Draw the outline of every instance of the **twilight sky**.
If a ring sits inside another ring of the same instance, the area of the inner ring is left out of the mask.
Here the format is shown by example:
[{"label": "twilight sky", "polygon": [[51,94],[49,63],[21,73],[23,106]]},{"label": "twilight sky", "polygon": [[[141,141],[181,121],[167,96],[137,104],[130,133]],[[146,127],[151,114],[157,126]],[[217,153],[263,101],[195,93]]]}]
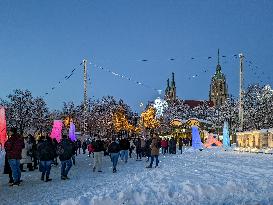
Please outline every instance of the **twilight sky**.
[{"label": "twilight sky", "polygon": [[[177,95],[183,99],[208,99],[209,85],[217,63],[217,51],[219,47],[221,56],[220,61],[223,71],[226,76],[230,94],[238,97],[239,75],[239,61],[233,55],[243,52],[246,57],[245,70],[245,85],[255,82],[272,85],[273,67],[273,1],[269,0],[228,1],[174,0],[51,0],[44,1],[29,0],[0,0],[0,98],[4,98],[16,88],[28,89],[36,96],[41,96],[48,92],[45,99],[51,109],[61,108],[63,101],[74,101],[77,105],[83,99],[82,69],[79,65],[84,57],[93,64],[88,65],[90,80],[88,95],[93,98],[99,98],[106,95],[111,95],[125,100],[135,111],[139,111],[139,104],[156,98],[158,94],[153,90],[99,69],[95,65],[101,66],[157,89],[165,89],[167,77],[171,77],[171,72],[175,72]],[[74,68],[78,68],[69,79],[65,81],[65,76],[69,75]]]}]

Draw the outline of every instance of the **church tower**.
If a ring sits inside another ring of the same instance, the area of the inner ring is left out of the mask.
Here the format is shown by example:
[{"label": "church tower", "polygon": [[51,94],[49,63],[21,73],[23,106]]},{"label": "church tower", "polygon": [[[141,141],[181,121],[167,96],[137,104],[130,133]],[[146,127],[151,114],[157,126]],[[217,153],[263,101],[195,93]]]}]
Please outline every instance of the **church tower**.
[{"label": "church tower", "polygon": [[167,86],[165,90],[165,99],[166,101],[170,101],[172,102],[176,100],[176,88],[174,76],[174,73],[172,73],[172,78],[171,85],[168,78],[167,82]]},{"label": "church tower", "polygon": [[216,107],[223,105],[227,99],[228,95],[228,90],[225,75],[222,73],[221,68],[219,61],[219,48],[218,51],[218,63],[216,67],[216,72],[212,78],[210,86],[209,99],[211,101],[214,103],[214,106],[218,106]]}]

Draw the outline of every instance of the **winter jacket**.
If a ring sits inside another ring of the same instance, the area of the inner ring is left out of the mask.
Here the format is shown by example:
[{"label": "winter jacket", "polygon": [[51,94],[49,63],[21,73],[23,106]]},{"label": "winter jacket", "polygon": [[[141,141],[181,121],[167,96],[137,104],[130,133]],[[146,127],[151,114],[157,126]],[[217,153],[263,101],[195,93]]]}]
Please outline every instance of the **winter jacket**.
[{"label": "winter jacket", "polygon": [[168,147],[168,142],[165,140],[161,140],[161,147],[166,148]]},{"label": "winter jacket", "polygon": [[103,141],[99,140],[97,140],[91,145],[93,145],[94,151],[95,152],[99,152],[104,151],[104,145]]},{"label": "winter jacket", "polygon": [[41,141],[38,145],[37,151],[38,153],[38,157],[40,160],[41,161],[48,161],[53,160],[56,155],[53,143],[48,140],[45,140]]},{"label": "winter jacket", "polygon": [[32,146],[33,144],[29,141],[25,139],[24,142],[25,146],[23,150],[22,148],[22,159],[20,161],[21,164],[25,164],[32,163],[31,157],[29,153],[32,152]]},{"label": "winter jacket", "polygon": [[155,155],[153,156],[158,155],[159,155],[159,150],[158,143],[160,139],[155,137],[152,139],[151,147],[150,145],[151,149],[151,155]]},{"label": "winter jacket", "polygon": [[94,149],[92,144],[90,144],[87,146],[88,152],[94,152]]},{"label": "winter jacket", "polygon": [[71,141],[67,139],[62,139],[58,146],[61,146],[63,149],[64,150],[63,154],[60,154],[59,157],[60,161],[63,161],[71,159],[71,158],[74,154],[74,147]]},{"label": "winter jacket", "polygon": [[119,144],[120,146],[120,150],[128,150],[130,147],[130,143],[128,139],[121,139]]},{"label": "winter jacket", "polygon": [[5,148],[6,154],[8,159],[21,159],[22,157],[22,149],[25,147],[24,142],[24,141],[19,134],[14,134],[7,140],[4,146]]},{"label": "winter jacket", "polygon": [[120,145],[116,142],[115,141],[111,143],[110,144],[108,147],[108,153],[118,153],[120,150]]}]

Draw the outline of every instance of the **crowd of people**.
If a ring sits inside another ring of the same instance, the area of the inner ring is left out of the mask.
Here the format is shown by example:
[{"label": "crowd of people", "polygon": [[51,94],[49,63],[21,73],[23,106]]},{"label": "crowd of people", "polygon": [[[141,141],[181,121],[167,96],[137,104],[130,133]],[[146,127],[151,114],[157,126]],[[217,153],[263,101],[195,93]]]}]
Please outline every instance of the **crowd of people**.
[{"label": "crowd of people", "polygon": [[[12,128],[10,137],[9,137],[4,146],[6,154],[5,157],[4,173],[9,175],[9,186],[18,186],[22,182],[21,177],[21,172],[25,172],[24,166],[31,172],[38,168],[41,173],[41,180],[47,182],[51,181],[50,175],[51,167],[55,165],[56,167],[60,161],[61,165],[61,171],[60,169],[61,180],[67,180],[69,179],[68,175],[73,163],[76,164],[75,156],[81,153],[85,155],[87,150],[88,156],[93,158],[93,172],[102,172],[102,164],[104,156],[109,156],[113,167],[113,173],[117,172],[117,165],[119,159],[126,164],[129,158],[135,157],[137,161],[141,161],[144,157],[150,164],[145,168],[152,168],[155,160],[155,167],[159,166],[159,153],[161,148],[163,154],[169,153],[174,155],[176,152],[176,146],[177,142],[175,138],[168,139],[166,138],[161,139],[157,134],[152,134],[146,138],[140,137],[130,138],[123,136],[121,137],[103,138],[97,134],[92,137],[83,141],[79,140],[72,142],[67,135],[62,135],[62,138],[60,142],[47,136],[41,136],[37,142],[31,134],[24,138],[18,133],[16,128]],[[178,142],[179,148],[182,154],[182,146],[183,142],[181,139]]]}]

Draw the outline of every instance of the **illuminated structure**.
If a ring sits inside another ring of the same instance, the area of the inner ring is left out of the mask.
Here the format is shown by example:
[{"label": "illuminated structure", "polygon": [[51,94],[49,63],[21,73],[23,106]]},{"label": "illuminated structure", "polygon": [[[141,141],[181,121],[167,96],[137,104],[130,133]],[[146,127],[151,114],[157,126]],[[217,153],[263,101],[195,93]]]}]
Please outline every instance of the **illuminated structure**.
[{"label": "illuminated structure", "polygon": [[54,138],[59,142],[61,141],[62,133],[62,127],[63,125],[62,120],[54,120],[52,131],[50,136],[53,140]]},{"label": "illuminated structure", "polygon": [[212,101],[214,105],[214,106],[218,107],[224,104],[227,99],[228,95],[228,89],[227,87],[225,75],[222,73],[220,64],[219,63],[219,48],[218,50],[218,63],[216,67],[216,72],[212,78],[210,88],[209,97],[209,101]]},{"label": "illuminated structure", "polygon": [[69,135],[69,139],[70,137],[71,141],[76,141],[77,140],[75,132],[75,126],[73,122],[70,122]]},{"label": "illuminated structure", "polygon": [[224,123],[223,134],[223,147],[226,148],[230,147],[230,138],[229,133],[228,122],[225,121]]},{"label": "illuminated structure", "polygon": [[212,133],[210,133],[207,139],[206,143],[204,143],[204,146],[207,148],[211,148],[213,146],[219,146],[217,147],[222,146],[222,143],[215,138]]},{"label": "illuminated structure", "polygon": [[7,138],[6,123],[5,109],[4,107],[0,107],[0,142],[3,148],[5,141],[6,143]]},{"label": "illuminated structure", "polygon": [[164,109],[168,107],[168,106],[167,102],[159,97],[154,101],[153,107],[156,109],[156,117],[158,118],[163,115],[163,113]]},{"label": "illuminated structure", "polygon": [[192,126],[192,147],[195,149],[202,149],[202,144],[200,136],[198,129],[198,127],[196,126]]}]

